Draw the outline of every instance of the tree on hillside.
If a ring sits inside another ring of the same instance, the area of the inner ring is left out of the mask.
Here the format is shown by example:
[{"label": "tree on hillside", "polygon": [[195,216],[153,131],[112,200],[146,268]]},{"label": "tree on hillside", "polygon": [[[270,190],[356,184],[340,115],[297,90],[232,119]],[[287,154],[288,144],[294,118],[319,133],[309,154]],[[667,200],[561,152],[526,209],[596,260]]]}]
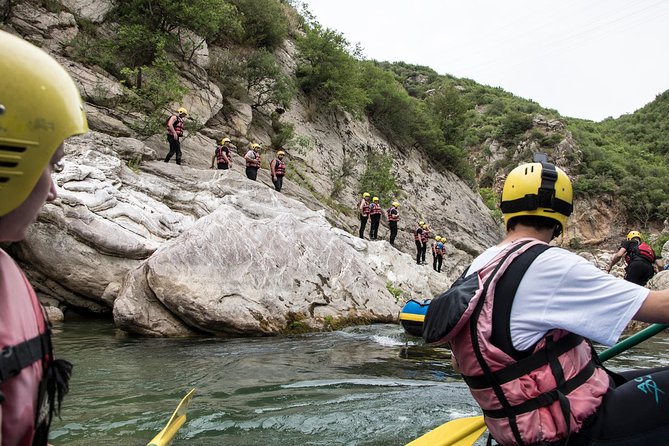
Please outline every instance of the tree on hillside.
[{"label": "tree on hillside", "polygon": [[299,86],[311,100],[320,100],[327,106],[334,109],[339,108],[357,115],[362,111],[368,100],[360,85],[360,69],[359,62],[347,51],[348,43],[342,35],[330,29],[323,29],[318,23],[307,27],[305,35],[297,39],[297,45],[299,52],[299,60],[296,74]]}]

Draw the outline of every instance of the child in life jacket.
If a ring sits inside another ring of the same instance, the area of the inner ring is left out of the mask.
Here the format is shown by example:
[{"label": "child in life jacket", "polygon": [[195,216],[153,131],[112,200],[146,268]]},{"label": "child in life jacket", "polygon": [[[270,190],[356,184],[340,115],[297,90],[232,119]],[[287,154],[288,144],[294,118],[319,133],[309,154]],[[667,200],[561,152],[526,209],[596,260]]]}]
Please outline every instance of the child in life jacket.
[{"label": "child in life jacket", "polygon": [[[62,170],[63,144],[65,139],[88,131],[87,123],[78,89],[63,67],[46,53],[16,36],[0,31],[0,138],[0,242],[15,242],[23,239],[29,227],[36,219],[43,204],[56,198],[56,189],[51,176],[52,172]],[[51,343],[49,324],[34,291],[21,270],[8,254],[0,249],[0,444],[21,446],[47,445],[48,431],[53,414],[59,412],[62,399],[67,390],[72,366],[68,362],[55,359]]]}]

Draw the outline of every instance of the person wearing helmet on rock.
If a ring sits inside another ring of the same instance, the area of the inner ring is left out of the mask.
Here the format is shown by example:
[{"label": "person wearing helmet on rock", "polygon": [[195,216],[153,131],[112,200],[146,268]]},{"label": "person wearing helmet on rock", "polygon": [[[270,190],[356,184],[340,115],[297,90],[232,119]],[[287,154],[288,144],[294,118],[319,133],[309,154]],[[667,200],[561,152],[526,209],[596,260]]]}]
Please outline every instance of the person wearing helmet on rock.
[{"label": "person wearing helmet on rock", "polygon": [[641,233],[637,231],[630,231],[627,235],[626,239],[621,244],[619,249],[612,258],[607,268],[607,273],[624,257],[626,264],[624,279],[637,284],[643,286],[652,278],[656,270],[662,270],[662,266],[656,256],[652,248],[644,242]]},{"label": "person wearing helmet on rock", "polygon": [[[83,105],[76,85],[62,66],[42,50],[13,35],[0,31],[0,165],[0,242],[16,242],[25,238],[28,228],[36,219],[43,204],[56,198],[57,192],[50,174],[62,170],[63,142],[68,138],[88,131]],[[67,390],[72,367],[68,362],[55,359],[52,348],[49,323],[32,287],[21,270],[5,251],[0,248],[0,445],[46,445],[52,416],[59,410],[61,401]],[[50,388],[55,392],[43,392]]]},{"label": "person wearing helmet on rock", "polygon": [[427,239],[423,236],[425,224],[422,220],[418,222],[418,227],[413,231],[416,248],[416,261],[418,265],[421,265],[422,263],[423,254],[426,249],[427,243]]},{"label": "person wearing helmet on rock", "polygon": [[223,170],[227,170],[231,167],[232,163],[232,150],[237,148],[231,144],[231,140],[226,137],[221,140],[220,145],[217,145],[214,154],[212,158],[211,166],[212,170],[216,164],[216,169]]},{"label": "person wearing helmet on rock", "polygon": [[425,265],[426,263],[427,265],[426,259],[426,255],[427,251],[428,241],[430,237],[430,229],[427,223],[423,222],[422,230],[421,235],[422,248],[421,255],[421,263]]},{"label": "person wearing helmet on rock", "polygon": [[379,197],[374,196],[371,203],[369,208],[370,222],[370,240],[377,240],[378,236],[378,229],[380,224],[382,213],[382,209],[379,203]]},{"label": "person wearing helmet on rock", "polygon": [[[573,207],[571,181],[563,170],[550,163],[545,156],[535,157],[536,162],[521,164],[508,174],[503,187],[501,204],[506,230],[504,240],[477,256],[455,286],[474,282],[474,291],[462,292],[472,300],[449,294],[442,300],[438,297],[431,301],[430,310],[440,309],[439,315],[427,313],[425,332],[428,342],[449,343],[455,365],[483,410],[486,425],[493,438],[501,445],[635,445],[666,444],[669,432],[669,368],[638,370],[622,373],[614,378],[595,357],[589,340],[612,346],[630,321],[669,323],[669,290],[653,291],[605,273],[579,255],[548,244],[564,231]],[[433,320],[444,322],[444,331],[436,334],[430,325]]]},{"label": "person wearing helmet on rock", "polygon": [[281,192],[283,181],[286,171],[286,165],[283,160],[285,153],[283,150],[279,150],[276,155],[276,158],[270,162],[270,169],[273,183],[276,191]]},{"label": "person wearing helmet on rock", "polygon": [[433,261],[433,270],[439,272],[440,272],[443,259],[443,254],[441,250],[443,249],[443,245],[441,236],[434,236],[434,241],[431,245],[431,249]]},{"label": "person wearing helmet on rock", "polygon": [[183,135],[184,131],[185,120],[188,114],[187,109],[180,107],[175,114],[169,117],[166,123],[167,129],[167,140],[169,144],[169,152],[164,160],[165,164],[169,162],[172,156],[176,154],[176,161],[177,165],[181,165],[182,155],[180,143],[180,139]]},{"label": "person wearing helmet on rock", "polygon": [[370,211],[370,195],[367,191],[362,194],[362,197],[357,206],[360,222],[359,234],[359,238],[364,238],[364,231],[366,226]]},{"label": "person wearing helmet on rock", "polygon": [[400,219],[400,216],[398,208],[400,204],[396,201],[394,201],[391,206],[387,211],[387,217],[388,219],[390,232],[389,243],[394,246],[394,244],[398,231],[398,223]]},{"label": "person wearing helmet on rock", "polygon": [[244,157],[246,164],[246,174],[247,178],[256,181],[258,171],[261,165],[261,157],[259,152],[260,148],[260,145],[256,143],[250,143],[249,149],[246,153]]}]

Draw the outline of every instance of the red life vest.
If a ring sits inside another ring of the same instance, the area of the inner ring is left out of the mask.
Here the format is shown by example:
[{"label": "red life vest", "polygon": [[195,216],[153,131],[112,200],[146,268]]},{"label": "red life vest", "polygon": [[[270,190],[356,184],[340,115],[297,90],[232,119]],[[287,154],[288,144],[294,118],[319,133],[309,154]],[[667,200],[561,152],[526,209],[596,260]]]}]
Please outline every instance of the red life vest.
[{"label": "red life vest", "polygon": [[389,221],[399,221],[400,219],[399,213],[397,209],[398,208],[392,207],[387,211],[387,216]]},{"label": "red life vest", "polygon": [[422,241],[422,232],[424,232],[424,230],[420,227],[419,227],[414,230],[414,240],[417,241]]},{"label": "red life vest", "polygon": [[565,439],[572,432],[578,432],[586,419],[595,413],[609,387],[608,374],[593,360],[591,345],[580,336],[558,329],[550,330],[532,349],[522,352],[513,349],[510,338],[510,313],[517,288],[525,272],[534,259],[549,246],[537,240],[521,239],[512,244],[476,273],[458,279],[449,291],[432,300],[425,321],[424,336],[429,342],[449,343],[458,367],[473,396],[483,410],[487,427],[497,442],[504,445],[545,444]]},{"label": "red life vest", "polygon": [[260,168],[261,163],[260,159],[260,155],[257,151],[252,151],[254,155],[254,158],[250,158],[250,159],[245,157],[246,161],[246,167],[259,168]]},{"label": "red life vest", "polygon": [[423,230],[421,236],[421,242],[423,243],[427,243],[430,233],[428,229],[423,228]]},{"label": "red life vest", "polygon": [[361,214],[364,218],[365,217],[369,216],[370,212],[370,204],[363,198],[359,204],[358,209],[360,209],[360,205],[362,205],[362,210]]},{"label": "red life vest", "polygon": [[651,263],[655,262],[656,258],[655,254],[653,250],[649,245],[644,242],[640,242],[635,246],[630,246],[626,253],[625,260],[627,264],[636,258],[641,258]]},{"label": "red life vest", "polygon": [[284,176],[285,174],[286,168],[286,164],[281,160],[277,158],[277,159],[274,160],[275,164],[274,165],[274,171],[276,176]]},{"label": "red life vest", "polygon": [[[215,153],[216,157],[216,160],[218,164],[228,164],[229,160],[229,156],[230,152],[228,148],[224,146],[218,146],[216,149]],[[225,158],[228,157],[227,159]]]},{"label": "red life vest", "polygon": [[371,203],[369,207],[369,211],[370,215],[380,215],[382,214],[382,210],[379,204],[374,202],[372,203]]},{"label": "red life vest", "polygon": [[[0,316],[0,399],[2,410],[2,425],[0,426],[3,444],[34,445],[47,445],[48,429],[55,406],[42,389],[55,384],[52,380],[65,379],[66,383],[70,376],[65,377],[56,370],[46,371],[54,366],[50,331],[47,325],[42,308],[33,290],[25,276],[4,251],[0,250]],[[62,359],[54,362],[60,367]],[[58,393],[62,395],[62,390],[58,384]]]},{"label": "red life vest", "polygon": [[[178,115],[173,115],[176,119],[172,127],[173,127],[178,136],[183,136],[184,128],[184,119],[182,118]],[[170,130],[169,122],[172,118],[170,117],[167,122],[167,134],[170,135],[172,134]]]}]

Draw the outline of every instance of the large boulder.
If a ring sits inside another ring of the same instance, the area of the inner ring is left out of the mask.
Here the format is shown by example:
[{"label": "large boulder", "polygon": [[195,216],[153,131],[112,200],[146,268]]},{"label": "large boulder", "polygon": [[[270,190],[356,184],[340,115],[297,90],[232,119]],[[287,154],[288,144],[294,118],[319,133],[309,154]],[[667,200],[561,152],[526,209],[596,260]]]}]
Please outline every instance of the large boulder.
[{"label": "large boulder", "polygon": [[415,264],[411,256],[399,252],[385,242],[366,242],[332,227],[320,212],[311,211],[301,203],[254,182],[231,177],[216,181],[216,187],[230,190],[213,214],[199,220],[178,238],[165,244],[146,261],[129,273],[114,306],[114,320],[118,326],[128,331],[145,335],[182,335],[193,331],[225,335],[269,335],[301,328],[320,329],[339,323],[395,321],[402,303],[389,292],[388,284],[405,292],[407,296],[430,297],[448,287],[448,277]]},{"label": "large boulder", "polygon": [[111,0],[60,0],[62,4],[68,8],[69,10],[94,23],[99,23],[103,22],[107,14],[116,6],[116,2]]}]

